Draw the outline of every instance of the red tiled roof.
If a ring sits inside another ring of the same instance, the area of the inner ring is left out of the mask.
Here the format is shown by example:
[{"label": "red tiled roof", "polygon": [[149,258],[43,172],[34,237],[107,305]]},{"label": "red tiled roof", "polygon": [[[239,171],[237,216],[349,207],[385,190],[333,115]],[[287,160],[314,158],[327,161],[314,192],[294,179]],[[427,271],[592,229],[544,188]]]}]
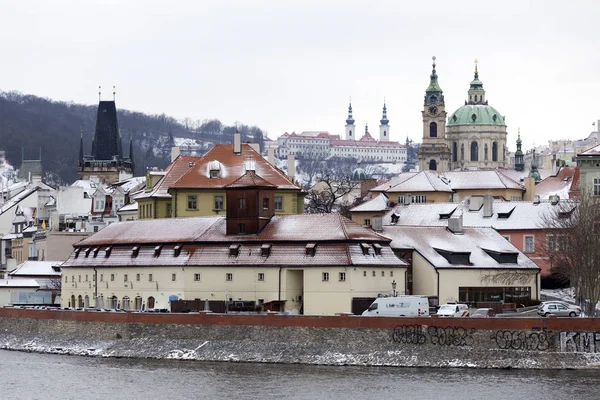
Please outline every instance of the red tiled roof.
[{"label": "red tiled roof", "polygon": [[135,199],[139,199],[155,197],[167,198],[171,198],[171,196],[168,192],[168,188],[184,174],[190,170],[190,163],[197,164],[201,159],[201,157],[191,156],[182,156],[180,155],[166,168],[164,177],[157,183],[153,189],[147,192],[143,192],[135,197]]},{"label": "red tiled roof", "polygon": [[[195,164],[195,165],[179,178],[176,182],[168,187],[173,188],[198,189],[214,189],[223,188],[236,180],[245,174],[245,163],[248,161],[253,162],[256,174],[279,189],[284,189],[301,190],[301,188],[290,181],[286,175],[266,160],[249,145],[245,143],[241,145],[241,154],[234,154],[232,144],[217,144],[199,160]],[[219,178],[210,178],[209,163],[216,161],[220,162]]]},{"label": "red tiled roof", "polygon": [[248,170],[244,175],[233,182],[225,186],[226,188],[259,187],[269,187],[273,188],[277,187],[256,174],[253,170]]}]

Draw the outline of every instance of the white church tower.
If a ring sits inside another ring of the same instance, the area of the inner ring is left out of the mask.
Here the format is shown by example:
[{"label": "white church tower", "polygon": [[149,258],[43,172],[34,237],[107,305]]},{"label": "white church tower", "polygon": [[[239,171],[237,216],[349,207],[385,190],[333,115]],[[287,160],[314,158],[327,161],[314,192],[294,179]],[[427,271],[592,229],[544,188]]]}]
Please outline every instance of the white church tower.
[{"label": "white church tower", "polygon": [[380,134],[379,141],[390,141],[389,136],[390,132],[389,121],[387,117],[387,110],[385,100],[384,102],[382,119],[380,120],[380,124],[379,128],[380,130]]},{"label": "white church tower", "polygon": [[351,101],[348,108],[348,117],[346,121],[345,130],[346,135],[345,139],[348,140],[356,140],[355,135],[356,137],[355,124],[354,126],[355,121],[352,116],[352,108]]}]

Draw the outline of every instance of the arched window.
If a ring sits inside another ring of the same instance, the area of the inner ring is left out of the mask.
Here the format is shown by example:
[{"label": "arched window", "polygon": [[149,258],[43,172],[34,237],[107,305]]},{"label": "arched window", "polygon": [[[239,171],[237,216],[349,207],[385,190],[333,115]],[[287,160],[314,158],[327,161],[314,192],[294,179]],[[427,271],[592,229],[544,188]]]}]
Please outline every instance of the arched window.
[{"label": "arched window", "polygon": [[352,130],[349,130],[349,137],[353,136],[352,135]]},{"label": "arched window", "polygon": [[79,308],[83,308],[84,304],[83,302],[83,298],[80,294],[78,297],[77,306]]},{"label": "arched window", "polygon": [[431,122],[429,126],[430,133],[430,137],[437,137],[437,125],[435,122]]},{"label": "arched window", "polygon": [[135,299],[135,308],[137,311],[141,311],[142,309],[142,298],[141,296],[137,296]]},{"label": "arched window", "polygon": [[124,296],[122,300],[122,306],[121,308],[126,311],[130,309],[130,298],[128,296]]},{"label": "arched window", "polygon": [[437,170],[437,165],[436,160],[430,160],[429,165],[429,170],[433,170],[433,171]]},{"label": "arched window", "polygon": [[387,133],[384,129],[383,134],[384,138],[387,134]]},{"label": "arched window", "polygon": [[84,308],[89,308],[89,297],[87,294],[84,298]]},{"label": "arched window", "polygon": [[155,308],[155,301],[154,297],[150,296],[147,300],[147,309],[151,309]]},{"label": "arched window", "polygon": [[72,295],[71,298],[69,306],[75,308],[76,306],[76,299],[74,295]]},{"label": "arched window", "polygon": [[498,161],[498,146],[497,142],[493,142],[492,147],[492,161]]},{"label": "arched window", "polygon": [[458,156],[458,149],[457,142],[453,142],[453,147],[452,152],[453,162],[457,162]]},{"label": "arched window", "polygon": [[478,143],[475,141],[474,140],[471,144],[471,161],[478,161]]}]

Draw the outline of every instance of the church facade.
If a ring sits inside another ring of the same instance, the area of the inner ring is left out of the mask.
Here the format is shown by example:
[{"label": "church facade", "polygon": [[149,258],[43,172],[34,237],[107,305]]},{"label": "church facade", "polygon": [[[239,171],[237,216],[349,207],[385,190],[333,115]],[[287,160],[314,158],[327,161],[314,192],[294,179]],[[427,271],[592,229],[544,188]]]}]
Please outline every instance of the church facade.
[{"label": "church facade", "polygon": [[477,63],[475,67],[474,78],[470,86],[465,104],[447,117],[443,92],[439,84],[436,70],[435,57],[433,57],[433,68],[430,78],[430,83],[426,91],[423,112],[423,142],[418,152],[419,170],[447,171],[461,169],[475,169],[506,168],[509,164],[507,155],[506,144],[507,134],[504,116],[488,104],[482,82],[479,79]]}]

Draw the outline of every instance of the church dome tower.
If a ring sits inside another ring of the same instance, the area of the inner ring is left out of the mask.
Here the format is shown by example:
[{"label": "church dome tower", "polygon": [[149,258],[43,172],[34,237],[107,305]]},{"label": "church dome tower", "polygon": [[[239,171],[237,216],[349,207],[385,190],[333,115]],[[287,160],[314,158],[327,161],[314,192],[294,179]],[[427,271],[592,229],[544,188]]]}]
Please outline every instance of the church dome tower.
[{"label": "church dome tower", "polygon": [[352,112],[353,114],[352,108],[351,101],[350,101],[348,109],[348,117],[346,121],[345,130],[346,135],[345,139],[348,140],[357,140],[355,139],[356,133],[355,128],[355,120],[353,119]]}]

